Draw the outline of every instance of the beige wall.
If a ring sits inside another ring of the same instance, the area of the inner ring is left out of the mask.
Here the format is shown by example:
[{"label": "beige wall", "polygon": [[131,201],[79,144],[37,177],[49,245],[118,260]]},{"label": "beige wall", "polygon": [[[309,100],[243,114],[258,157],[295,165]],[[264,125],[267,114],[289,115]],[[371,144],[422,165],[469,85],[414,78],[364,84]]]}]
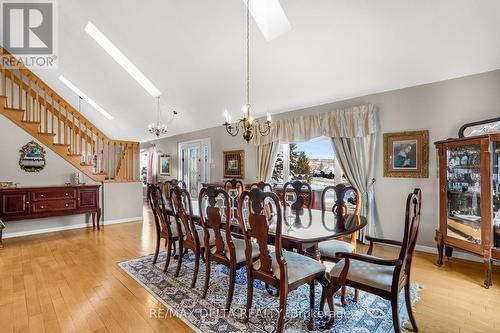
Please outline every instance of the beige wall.
[{"label": "beige wall", "polygon": [[[500,116],[500,70],[477,75],[366,96],[279,114],[274,118],[290,117],[327,111],[365,103],[373,103],[379,111],[381,130],[378,136],[378,145],[375,189],[378,215],[377,224],[382,236],[401,240],[403,224],[405,195],[415,187],[420,187],[423,192],[423,213],[421,230],[418,243],[424,246],[434,246],[433,236],[438,223],[438,186],[436,158],[433,142],[455,136],[460,126],[467,122]],[[430,162],[428,179],[383,178],[382,133],[427,129],[430,133]],[[225,129],[221,126],[213,128],[154,141],[163,153],[171,154],[174,158],[175,168],[177,163],[177,143],[194,139],[207,137],[211,137],[212,157],[216,165],[211,176],[212,182],[222,179],[222,150],[245,149],[247,157],[246,162],[246,181],[254,181],[256,176],[256,148],[246,145],[241,137],[234,138],[225,133]],[[176,178],[176,172],[172,175]]]},{"label": "beige wall", "polygon": [[[17,182],[22,186],[33,186],[62,185],[70,180],[71,175],[79,170],[54,152],[42,144],[46,153],[46,167],[38,173],[29,173],[21,170],[18,164],[20,148],[34,138],[2,115],[0,115],[0,180]],[[130,220],[142,216],[142,189],[140,183],[128,183],[124,184],[105,184],[104,193],[101,188],[101,203],[104,221],[109,221],[113,222]],[[84,225],[91,225],[91,220],[85,215],[70,216],[20,221],[14,221],[6,222],[6,228],[4,234],[5,238],[51,230],[66,229]],[[88,184],[97,184],[85,175],[84,175],[84,181]]]}]

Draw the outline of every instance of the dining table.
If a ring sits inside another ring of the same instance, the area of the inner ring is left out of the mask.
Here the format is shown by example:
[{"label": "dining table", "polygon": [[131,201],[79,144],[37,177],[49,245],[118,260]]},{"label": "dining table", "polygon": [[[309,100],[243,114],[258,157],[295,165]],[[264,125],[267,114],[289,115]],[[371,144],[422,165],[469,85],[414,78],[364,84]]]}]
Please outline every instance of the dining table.
[{"label": "dining table", "polygon": [[[342,215],[337,214],[330,210],[311,209],[291,210],[287,208],[283,211],[282,236],[282,247],[286,250],[304,253],[318,260],[320,260],[319,243],[333,239],[339,238],[350,235],[360,230],[366,226],[367,222],[365,216],[349,213]],[[241,234],[241,226],[236,214],[230,213],[231,229],[236,235]],[[192,205],[192,218],[195,223],[200,223],[200,210],[198,200],[193,199],[191,203]],[[273,244],[275,240],[276,224],[271,222],[269,226],[269,243]],[[165,201],[165,213],[172,216],[173,212],[168,200]],[[246,218],[244,211],[242,219]]]}]

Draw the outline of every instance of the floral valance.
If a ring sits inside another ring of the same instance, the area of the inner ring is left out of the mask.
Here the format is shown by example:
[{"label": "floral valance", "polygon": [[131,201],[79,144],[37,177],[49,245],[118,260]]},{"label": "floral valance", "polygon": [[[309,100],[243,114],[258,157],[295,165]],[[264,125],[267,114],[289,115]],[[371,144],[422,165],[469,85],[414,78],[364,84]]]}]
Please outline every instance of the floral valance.
[{"label": "floral valance", "polygon": [[378,128],[376,113],[373,105],[367,104],[323,113],[284,119],[273,120],[272,126],[270,134],[267,136],[255,135],[252,142],[257,145],[267,144],[271,142],[297,142],[306,141],[323,136],[334,138],[344,138],[365,137],[376,132]]}]

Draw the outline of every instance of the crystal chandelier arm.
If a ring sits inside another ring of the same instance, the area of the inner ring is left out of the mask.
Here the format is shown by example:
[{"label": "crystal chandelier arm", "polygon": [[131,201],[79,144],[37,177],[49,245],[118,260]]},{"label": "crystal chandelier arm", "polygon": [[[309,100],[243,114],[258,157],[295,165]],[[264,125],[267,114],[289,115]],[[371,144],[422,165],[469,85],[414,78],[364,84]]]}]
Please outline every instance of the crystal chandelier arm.
[{"label": "crystal chandelier arm", "polygon": [[240,127],[241,120],[234,126],[226,121],[223,125],[224,126],[225,126],[227,133],[231,135],[231,136],[235,136],[238,135]]},{"label": "crystal chandelier arm", "polygon": [[261,135],[264,136],[268,135],[270,132],[271,126],[271,122],[268,120],[262,124],[259,121],[258,124],[258,128]]}]

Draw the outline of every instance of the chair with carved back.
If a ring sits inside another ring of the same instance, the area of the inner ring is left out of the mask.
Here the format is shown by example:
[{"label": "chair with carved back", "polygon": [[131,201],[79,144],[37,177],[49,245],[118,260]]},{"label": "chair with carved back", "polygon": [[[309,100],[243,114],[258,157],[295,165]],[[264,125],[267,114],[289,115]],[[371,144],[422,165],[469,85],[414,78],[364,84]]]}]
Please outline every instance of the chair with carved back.
[{"label": "chair with carved back", "polygon": [[[326,292],[326,297],[330,310],[331,316],[327,326],[331,327],[334,322],[333,309],[333,294],[343,286],[350,286],[379,296],[391,301],[394,332],[399,333],[400,329],[398,300],[400,291],[404,288],[407,312],[414,331],[418,331],[417,325],[412,312],[410,289],[411,264],[419,229],[422,198],[421,190],[417,188],[407,196],[403,241],[390,240],[366,237],[370,244],[367,254],[343,253],[336,254],[343,259],[335,265],[329,273],[330,279]],[[394,245],[401,248],[397,259],[383,259],[372,255],[374,243]],[[322,299],[321,307],[323,311],[324,302]]]},{"label": "chair with carved back", "polygon": [[[204,233],[204,242],[209,244],[210,231],[211,229],[214,236],[214,245],[210,248],[205,246],[205,259],[206,271],[204,288],[202,297],[205,298],[208,290],[211,272],[211,261],[226,266],[229,270],[229,285],[225,309],[229,311],[232,302],[236,277],[236,271],[246,265],[245,241],[240,238],[233,238],[231,232],[231,223],[228,223],[229,209],[229,197],[227,193],[224,189],[211,186],[201,189],[198,200],[200,215],[200,220]],[[255,243],[251,243],[254,246],[252,255],[255,259],[259,254],[259,250]]]},{"label": "chair with carved back", "polygon": [[209,229],[209,238],[208,245],[205,241],[204,230],[194,223],[193,217],[192,202],[189,193],[190,192],[177,186],[171,191],[172,200],[175,213],[174,216],[179,226],[184,232],[184,236],[179,239],[178,248],[179,246],[177,267],[175,275],[177,278],[179,275],[183,258],[186,253],[186,250],[190,250],[195,254],[194,263],[194,268],[191,288],[194,288],[197,280],[199,268],[199,262],[205,248],[214,245],[215,241],[213,230]]},{"label": "chair with carved back", "polygon": [[231,189],[237,189],[239,194],[241,194],[244,190],[244,185],[242,181],[237,179],[229,179],[231,180],[226,180],[224,183],[224,188],[227,192],[228,191]]},{"label": "chair with carved back", "polygon": [[160,247],[161,239],[165,239],[165,246],[167,255],[164,270],[165,273],[168,268],[172,254],[176,250],[175,243],[178,239],[179,236],[177,231],[178,229],[176,224],[172,224],[169,216],[165,210],[165,205],[160,187],[153,184],[148,184],[147,192],[148,194],[148,201],[152,209],[154,218],[157,238],[156,242],[155,255],[153,261],[154,265],[157,261]]},{"label": "chair with carved back", "polygon": [[238,210],[237,210],[239,199],[241,195],[241,194],[245,189],[245,187],[242,181],[237,179],[229,179],[231,180],[226,180],[224,183],[224,188],[225,190],[228,194],[232,194],[229,191],[234,189],[237,190],[237,195],[235,199],[234,197],[233,207],[234,217],[237,218],[238,216]]},{"label": "chair with carved back", "polygon": [[[288,293],[304,284],[309,284],[310,290],[310,317],[308,328],[314,329],[314,295],[315,281],[323,281],[325,268],[320,262],[298,253],[283,250],[282,243],[282,226],[283,222],[279,199],[273,192],[265,192],[257,188],[248,191],[243,192],[241,196],[240,214],[243,218],[239,220],[246,245],[247,289],[246,320],[248,319],[253,299],[253,286],[254,280],[258,280],[277,289],[279,296],[279,318],[276,332],[280,333],[284,331],[286,307]],[[265,214],[264,209],[268,202],[272,204],[276,210],[274,218],[274,253],[268,248],[269,232],[270,227],[269,222]],[[252,239],[256,240],[260,252],[257,261],[252,263],[253,253]]]},{"label": "chair with carved back", "polygon": [[168,198],[170,195],[171,190],[177,186],[178,186],[181,188],[186,189],[186,183],[182,180],[172,179],[164,182],[162,186],[164,188],[162,189],[165,197]]},{"label": "chair with carved back", "polygon": [[272,192],[273,190],[272,184],[261,181],[256,183],[251,184],[250,189],[254,188],[258,188],[262,190],[263,191],[265,191]]},{"label": "chair with carved back", "polygon": [[[333,191],[335,195],[335,201],[331,209],[334,214],[344,216],[349,213],[347,203],[355,204],[355,208],[353,214],[358,215],[360,214],[361,204],[361,196],[359,190],[351,186],[347,186],[344,184],[336,184],[338,185],[325,187],[322,193],[321,199],[322,211],[327,211],[327,205],[326,198],[328,192]],[[337,257],[337,253],[344,252],[356,252],[357,240],[356,233],[352,233],[349,239],[342,238],[338,239],[334,239],[319,243],[320,257],[322,261],[328,261],[337,262],[342,259]],[[342,287],[342,305],[346,305],[346,288]],[[355,291],[355,299],[357,302],[359,295],[357,288]]]},{"label": "chair with carved back", "polygon": [[294,181],[286,182],[283,187],[283,211],[287,210],[286,209],[286,197],[287,193],[291,192],[295,192],[295,202],[292,203],[291,208],[293,210],[299,211],[305,208],[310,208],[312,203],[312,189],[310,185],[306,182],[299,181],[298,179]]}]

